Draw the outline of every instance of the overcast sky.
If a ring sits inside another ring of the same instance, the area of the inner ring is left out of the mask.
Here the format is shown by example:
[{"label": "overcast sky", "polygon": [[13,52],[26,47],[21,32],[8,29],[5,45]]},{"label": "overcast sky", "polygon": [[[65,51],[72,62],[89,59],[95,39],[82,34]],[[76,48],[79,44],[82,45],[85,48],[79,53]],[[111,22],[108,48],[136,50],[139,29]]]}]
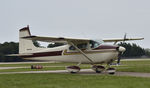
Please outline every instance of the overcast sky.
[{"label": "overcast sky", "polygon": [[32,34],[34,35],[49,36],[65,37],[82,38],[97,38],[95,39],[102,38],[123,38],[124,34],[127,33],[129,38],[130,37],[144,37],[145,39],[146,40],[139,41],[135,41],[137,44],[145,48],[150,48],[150,13],[150,0],[0,0],[0,31],[1,29],[0,36],[0,43],[2,43],[6,41],[13,41],[18,42],[18,30],[28,25],[30,25],[30,29]]}]

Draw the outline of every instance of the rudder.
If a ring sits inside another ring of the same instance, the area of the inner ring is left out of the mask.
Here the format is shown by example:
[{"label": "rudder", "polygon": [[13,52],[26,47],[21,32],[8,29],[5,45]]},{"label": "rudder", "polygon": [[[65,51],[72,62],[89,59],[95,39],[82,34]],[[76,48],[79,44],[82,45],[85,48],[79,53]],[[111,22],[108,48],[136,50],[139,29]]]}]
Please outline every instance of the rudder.
[{"label": "rudder", "polygon": [[22,37],[31,36],[30,29],[29,31],[29,26],[25,27],[19,30],[19,54],[26,53],[32,53],[38,50],[38,48],[34,46],[34,45],[32,41],[32,40],[23,39]]}]

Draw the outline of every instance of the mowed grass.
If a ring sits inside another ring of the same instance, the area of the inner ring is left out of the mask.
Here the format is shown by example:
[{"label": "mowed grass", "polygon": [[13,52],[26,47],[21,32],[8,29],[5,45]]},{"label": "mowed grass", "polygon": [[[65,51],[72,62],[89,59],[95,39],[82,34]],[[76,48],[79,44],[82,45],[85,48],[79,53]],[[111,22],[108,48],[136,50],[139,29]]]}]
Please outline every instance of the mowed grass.
[{"label": "mowed grass", "polygon": [[[40,71],[55,70],[65,70],[67,66],[76,65],[75,63],[39,63],[41,64],[37,63],[36,63],[32,64],[33,65],[42,65],[43,67],[43,69],[31,69],[30,65],[31,66],[31,64],[8,64],[9,65],[7,66],[7,64],[3,64],[0,65],[1,66],[2,65],[2,67],[20,67],[25,67],[23,68],[8,69],[0,69],[0,72],[16,72],[31,71]],[[82,69],[86,69],[84,68],[88,69],[86,68],[91,68],[91,65],[87,64],[81,64],[80,67]]]},{"label": "mowed grass", "polygon": [[[36,65],[38,64],[43,66],[45,68],[41,69],[30,69],[31,63],[27,63],[29,64],[0,64],[0,67],[28,67],[26,68],[9,69],[0,69],[0,72],[13,72],[28,71],[40,71],[55,70],[64,70],[66,66],[77,65],[74,63],[34,63],[31,65]],[[150,73],[150,60],[142,60],[138,61],[121,61],[121,65],[119,66],[111,66],[115,68],[116,68],[117,71],[130,72],[141,72]],[[86,69],[84,68],[88,69],[91,69],[91,65],[87,64],[82,64],[80,65],[81,69]],[[105,64],[104,66],[106,66]],[[50,67],[47,67],[48,66]]]},{"label": "mowed grass", "polygon": [[45,67],[42,69],[35,69],[27,68],[23,68],[9,69],[0,69],[0,73],[5,72],[18,72],[31,71],[41,71],[54,70],[65,70],[65,67]]},{"label": "mowed grass", "polygon": [[46,62],[48,63],[29,63],[15,64],[0,64],[0,67],[20,67],[27,66],[36,65],[39,64],[37,65],[48,66],[61,66],[72,65],[72,63],[50,63]]},{"label": "mowed grass", "polygon": [[[0,84],[0,88],[150,88],[150,78],[134,77],[123,76],[105,75],[93,75],[69,74],[55,74],[47,73],[39,74],[35,73],[37,74],[0,74]],[[144,60],[142,61],[123,61],[121,62],[121,66],[114,66],[117,70],[118,71],[137,72],[150,72],[150,60],[146,61]],[[61,70],[65,69],[65,66],[75,65],[76,64],[64,63],[43,63],[39,65],[43,65],[44,67],[43,69],[34,69],[26,68],[10,69],[0,70],[0,73],[3,72],[13,72],[32,71],[36,71],[55,70]],[[18,67],[16,66],[23,67],[30,67],[31,64],[6,64],[1,64],[0,66],[5,67]],[[82,67],[80,68],[91,68],[91,65],[86,64],[84,64],[80,66]],[[46,66],[53,66],[51,67],[45,67]],[[34,63],[35,66],[38,63]],[[57,66],[59,67],[54,67]]]},{"label": "mowed grass", "polygon": [[150,60],[144,60],[142,61],[122,61],[120,66],[116,66],[114,67],[118,70],[116,71],[130,72],[143,72],[150,73]]},{"label": "mowed grass", "polygon": [[104,75],[88,75],[70,74],[8,74],[2,75],[1,73],[0,78],[0,88],[150,88],[150,78],[131,77],[116,76]]}]

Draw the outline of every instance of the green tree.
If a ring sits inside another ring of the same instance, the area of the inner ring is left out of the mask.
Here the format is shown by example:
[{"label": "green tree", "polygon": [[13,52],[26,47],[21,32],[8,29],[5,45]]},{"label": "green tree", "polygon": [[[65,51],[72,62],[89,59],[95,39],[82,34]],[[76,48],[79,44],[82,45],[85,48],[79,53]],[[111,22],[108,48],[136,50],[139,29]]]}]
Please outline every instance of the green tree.
[{"label": "green tree", "polygon": [[46,47],[51,48],[56,47],[64,45],[63,43],[51,43]]},{"label": "green tree", "polygon": [[39,42],[35,40],[33,40],[33,42],[34,46],[39,47],[41,46]]},{"label": "green tree", "polygon": [[6,42],[2,44],[0,44],[0,61],[4,61],[2,62],[7,61],[21,61],[24,60],[18,57],[8,57],[5,55],[12,54],[17,54],[19,50],[19,43],[11,42]]},{"label": "green tree", "polygon": [[140,57],[144,55],[145,55],[145,50],[139,46],[134,43],[132,44],[128,43],[124,43],[122,42],[117,45],[122,46],[126,48],[126,50],[123,54],[122,56],[125,57]]},{"label": "green tree", "polygon": [[150,49],[145,49],[145,55],[149,57],[150,57]]}]

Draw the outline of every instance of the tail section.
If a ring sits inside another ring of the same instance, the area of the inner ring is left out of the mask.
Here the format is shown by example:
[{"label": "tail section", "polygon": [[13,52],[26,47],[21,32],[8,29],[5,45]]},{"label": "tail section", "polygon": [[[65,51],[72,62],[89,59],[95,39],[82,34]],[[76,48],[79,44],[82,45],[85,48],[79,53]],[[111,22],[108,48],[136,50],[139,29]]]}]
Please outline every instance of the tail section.
[{"label": "tail section", "polygon": [[28,40],[21,38],[27,36],[31,36],[30,29],[29,31],[29,26],[28,26],[26,27],[25,27],[19,30],[19,54],[26,53],[32,53],[37,51],[38,49],[39,48],[35,47],[32,41],[33,40]]}]

